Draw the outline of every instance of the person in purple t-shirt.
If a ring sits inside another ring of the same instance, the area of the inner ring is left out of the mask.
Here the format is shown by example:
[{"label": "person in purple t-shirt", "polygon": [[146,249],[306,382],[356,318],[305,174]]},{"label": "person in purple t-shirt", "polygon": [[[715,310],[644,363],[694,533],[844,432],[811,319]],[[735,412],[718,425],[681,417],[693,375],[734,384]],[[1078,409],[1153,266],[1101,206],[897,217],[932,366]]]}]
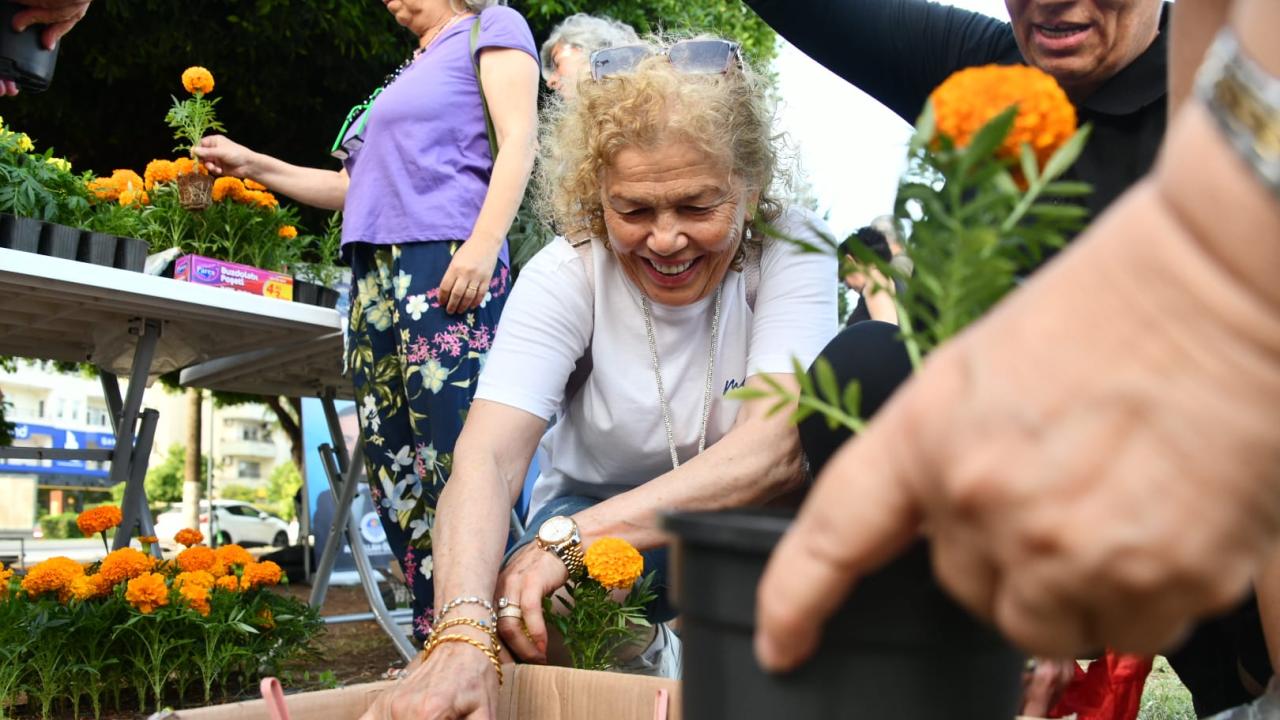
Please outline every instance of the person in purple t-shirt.
[{"label": "person in purple t-shirt", "polygon": [[[451,472],[454,444],[466,415],[506,297],[509,281],[506,235],[521,201],[533,165],[539,71],[538,53],[525,19],[496,0],[384,0],[389,13],[418,37],[417,49],[384,85],[351,112],[333,149],[345,166],[339,171],[301,167],[252,151],[221,136],[206,137],[195,151],[212,172],[252,179],[303,203],[344,212],[342,251],[353,272],[348,348],[370,488],[384,528],[414,592],[415,635],[424,639],[434,616],[432,533],[437,498]],[[481,86],[501,151],[491,153]]]}]

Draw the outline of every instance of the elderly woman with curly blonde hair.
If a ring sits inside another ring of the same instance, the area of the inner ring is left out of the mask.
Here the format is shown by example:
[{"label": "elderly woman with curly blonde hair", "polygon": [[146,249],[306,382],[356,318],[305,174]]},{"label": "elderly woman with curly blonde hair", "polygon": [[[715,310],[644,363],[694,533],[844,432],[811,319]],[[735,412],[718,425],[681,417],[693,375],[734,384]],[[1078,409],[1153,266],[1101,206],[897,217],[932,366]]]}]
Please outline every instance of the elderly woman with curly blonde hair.
[{"label": "elderly woman with curly blonde hair", "polygon": [[[623,661],[623,670],[668,675],[678,674],[678,640],[662,623],[674,615],[665,598],[665,543],[658,516],[669,510],[708,510],[764,503],[802,485],[806,475],[796,430],[783,412],[769,417],[760,403],[742,404],[725,396],[733,387],[760,386],[766,377],[794,387],[793,357],[807,366],[836,331],[835,258],[766,238],[765,226],[812,240],[822,223],[810,214],[787,208],[778,196],[778,151],[764,84],[742,61],[736,44],[714,38],[611,47],[592,54],[591,80],[581,83],[577,99],[553,107],[545,133],[539,180],[548,219],[569,239],[557,239],[532,260],[515,286],[457,447],[452,479],[441,495],[434,535],[439,625],[467,640],[439,644],[369,717],[493,717],[499,684],[486,623],[495,620],[502,642],[520,660],[547,662],[548,637],[541,602],[581,569],[583,549],[605,535],[625,539],[642,551],[660,594],[651,617],[658,625]],[[504,554],[509,517],[538,444],[546,455],[533,492],[528,533]]]}]

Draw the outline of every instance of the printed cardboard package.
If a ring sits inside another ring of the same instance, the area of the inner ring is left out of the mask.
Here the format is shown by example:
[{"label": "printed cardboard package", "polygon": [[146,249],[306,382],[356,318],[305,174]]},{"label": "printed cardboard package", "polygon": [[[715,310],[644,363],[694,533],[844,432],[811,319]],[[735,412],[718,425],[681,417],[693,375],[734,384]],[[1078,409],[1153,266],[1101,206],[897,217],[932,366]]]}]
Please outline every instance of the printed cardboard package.
[{"label": "printed cardboard package", "polygon": [[285,300],[293,300],[293,279],[288,275],[195,255],[184,255],[175,260],[174,279],[210,286],[228,288],[257,295]]}]

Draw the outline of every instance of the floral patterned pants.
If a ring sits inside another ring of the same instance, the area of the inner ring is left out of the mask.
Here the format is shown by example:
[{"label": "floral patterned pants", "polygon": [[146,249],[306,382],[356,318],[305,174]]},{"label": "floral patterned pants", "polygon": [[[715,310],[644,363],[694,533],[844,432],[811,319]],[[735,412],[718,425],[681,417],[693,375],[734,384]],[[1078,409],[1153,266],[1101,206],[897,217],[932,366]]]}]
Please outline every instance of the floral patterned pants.
[{"label": "floral patterned pants", "polygon": [[362,434],[362,447],[372,496],[392,550],[400,562],[414,596],[414,633],[422,641],[430,631],[434,598],[432,579],[432,535],[437,499],[451,472],[453,449],[470,406],[508,291],[509,271],[499,262],[481,307],[451,316],[438,302],[438,287],[459,242],[423,242],[389,246],[358,243],[351,247],[350,259],[353,275],[348,350]]}]

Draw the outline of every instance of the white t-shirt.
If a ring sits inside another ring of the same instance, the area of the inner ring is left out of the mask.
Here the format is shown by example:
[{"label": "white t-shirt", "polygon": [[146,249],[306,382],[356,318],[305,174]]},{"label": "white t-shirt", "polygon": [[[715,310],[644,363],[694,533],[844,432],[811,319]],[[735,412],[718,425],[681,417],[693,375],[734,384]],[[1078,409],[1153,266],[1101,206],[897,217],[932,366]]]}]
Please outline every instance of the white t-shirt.
[{"label": "white t-shirt", "polygon": [[[594,265],[594,298],[579,253],[565,239],[557,238],[524,267],[505,308],[474,397],[519,408],[545,419],[561,416],[540,442],[545,459],[534,489],[529,515],[550,499],[572,494],[605,499],[672,470],[638,289],[625,274],[615,255],[597,243],[589,255]],[[725,276],[707,441],[709,447],[732,428],[741,402],[723,397],[753,374],[793,372],[793,357],[807,368],[837,331],[837,264],[833,253],[803,253],[787,242],[765,239],[754,310],[748,305],[744,275],[731,270]],[[677,308],[651,303],[655,337],[676,447],[682,463],[696,455],[704,396],[715,293],[694,304]],[[790,210],[775,224],[784,235],[816,241],[816,231],[830,233],[818,217],[806,211]],[[562,410],[567,379],[589,345],[592,353],[592,370],[586,382]]]}]

